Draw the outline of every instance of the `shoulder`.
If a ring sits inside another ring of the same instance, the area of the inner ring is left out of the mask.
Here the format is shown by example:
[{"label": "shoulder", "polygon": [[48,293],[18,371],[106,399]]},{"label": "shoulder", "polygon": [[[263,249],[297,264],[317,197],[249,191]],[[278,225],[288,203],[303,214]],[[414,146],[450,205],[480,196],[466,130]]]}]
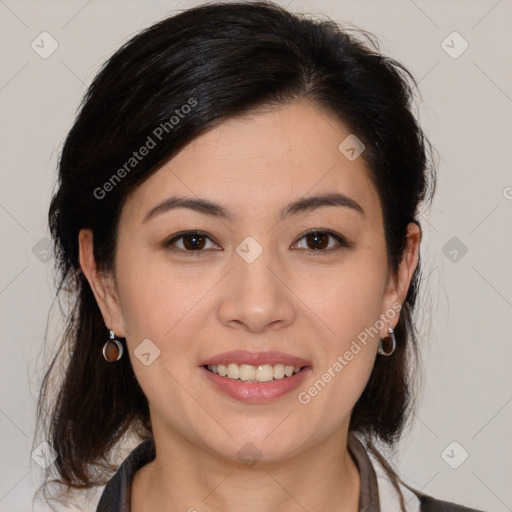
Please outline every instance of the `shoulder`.
[{"label": "shoulder", "polygon": [[476,509],[466,507],[455,503],[439,500],[431,496],[423,494],[419,492],[412,489],[412,490],[418,497],[420,501],[420,511],[423,512],[484,512]]},{"label": "shoulder", "polygon": [[137,470],[154,459],[156,454],[155,449],[154,439],[150,438],[142,442],[133,449],[119,467],[117,471],[106,485],[101,496],[97,507],[96,512],[124,512],[130,510],[130,504],[131,488],[134,477]]},{"label": "shoulder", "polygon": [[[366,474],[370,475],[369,481],[371,487],[375,486],[378,490],[378,499],[379,505],[378,510],[385,512],[389,510],[401,510],[401,504],[400,493],[405,505],[406,512],[485,512],[477,509],[467,507],[463,505],[438,499],[419,491],[408,485],[399,476],[394,484],[389,473],[384,467],[379,459],[367,447],[363,440],[359,439],[353,435],[350,444],[359,450],[353,452],[358,456],[360,469],[365,468],[362,474]],[[397,491],[396,485],[398,485],[400,492]]]}]

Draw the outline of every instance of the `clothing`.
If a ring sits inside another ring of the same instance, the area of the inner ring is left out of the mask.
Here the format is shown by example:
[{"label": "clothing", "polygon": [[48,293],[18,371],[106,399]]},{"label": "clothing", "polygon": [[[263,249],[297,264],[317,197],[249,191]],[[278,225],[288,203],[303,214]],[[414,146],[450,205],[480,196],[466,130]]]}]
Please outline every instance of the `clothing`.
[{"label": "clothing", "polygon": [[[353,432],[349,432],[347,446],[360,473],[361,489],[359,508],[359,512],[400,512],[400,501],[397,493],[385,471],[376,459],[372,460],[365,447]],[[130,512],[131,483],[137,470],[154,459],[156,454],[155,449],[154,439],[149,439],[140,443],[126,458],[104,488],[96,512]],[[400,484],[407,512],[482,512],[452,503],[441,501]]]}]

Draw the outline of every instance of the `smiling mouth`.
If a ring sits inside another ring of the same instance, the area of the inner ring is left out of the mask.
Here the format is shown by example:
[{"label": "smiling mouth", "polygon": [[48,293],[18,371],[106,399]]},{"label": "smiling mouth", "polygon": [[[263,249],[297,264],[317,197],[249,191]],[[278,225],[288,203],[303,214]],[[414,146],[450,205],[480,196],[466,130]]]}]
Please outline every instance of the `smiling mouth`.
[{"label": "smiling mouth", "polygon": [[202,366],[209,371],[221,377],[252,383],[259,383],[272,382],[278,380],[289,378],[302,371],[305,367],[298,367],[281,364],[273,364],[275,365],[265,364],[256,366],[244,364],[239,365],[235,363],[230,363],[226,365],[208,365]]}]

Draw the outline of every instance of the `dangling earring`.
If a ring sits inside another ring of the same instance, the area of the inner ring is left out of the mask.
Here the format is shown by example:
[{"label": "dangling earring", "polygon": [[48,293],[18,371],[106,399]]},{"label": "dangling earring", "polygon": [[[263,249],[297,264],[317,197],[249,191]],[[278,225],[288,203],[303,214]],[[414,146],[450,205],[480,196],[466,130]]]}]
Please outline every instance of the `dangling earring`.
[{"label": "dangling earring", "polygon": [[394,332],[392,328],[388,328],[389,337],[384,338],[385,341],[386,339],[386,345],[389,346],[389,341],[387,340],[391,339],[391,348],[385,351],[384,352],[383,345],[383,338],[379,338],[378,349],[378,353],[385,356],[390,356],[395,351],[396,345],[396,340]]},{"label": "dangling earring", "polygon": [[109,362],[115,362],[121,359],[124,350],[121,341],[117,338],[112,330],[110,330],[110,338],[104,343],[102,351],[104,359]]}]

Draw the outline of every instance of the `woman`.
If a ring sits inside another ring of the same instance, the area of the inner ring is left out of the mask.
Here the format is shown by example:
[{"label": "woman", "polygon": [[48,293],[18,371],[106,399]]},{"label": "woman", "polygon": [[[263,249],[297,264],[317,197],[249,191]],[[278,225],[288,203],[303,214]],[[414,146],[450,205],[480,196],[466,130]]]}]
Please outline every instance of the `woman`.
[{"label": "woman", "polygon": [[[96,511],[250,510],[367,511],[472,510],[427,496],[402,482],[374,444],[395,445],[413,405],[412,375],[417,366],[413,316],[418,286],[421,228],[416,216],[421,202],[430,199],[435,185],[430,146],[411,111],[412,78],[399,63],[380,54],[367,40],[328,21],[312,21],[267,2],[202,5],[165,20],[140,33],[110,58],[93,82],[63,148],[59,168],[59,186],[50,206],[49,219],[62,278],[59,288],[73,292],[77,300],[62,347],[67,371],[57,396],[49,398],[50,370],[41,389],[40,414],[51,401],[48,437],[56,453],[57,482],[71,489],[87,489],[107,482]],[[111,476],[113,449],[132,432],[142,441]]]}]

